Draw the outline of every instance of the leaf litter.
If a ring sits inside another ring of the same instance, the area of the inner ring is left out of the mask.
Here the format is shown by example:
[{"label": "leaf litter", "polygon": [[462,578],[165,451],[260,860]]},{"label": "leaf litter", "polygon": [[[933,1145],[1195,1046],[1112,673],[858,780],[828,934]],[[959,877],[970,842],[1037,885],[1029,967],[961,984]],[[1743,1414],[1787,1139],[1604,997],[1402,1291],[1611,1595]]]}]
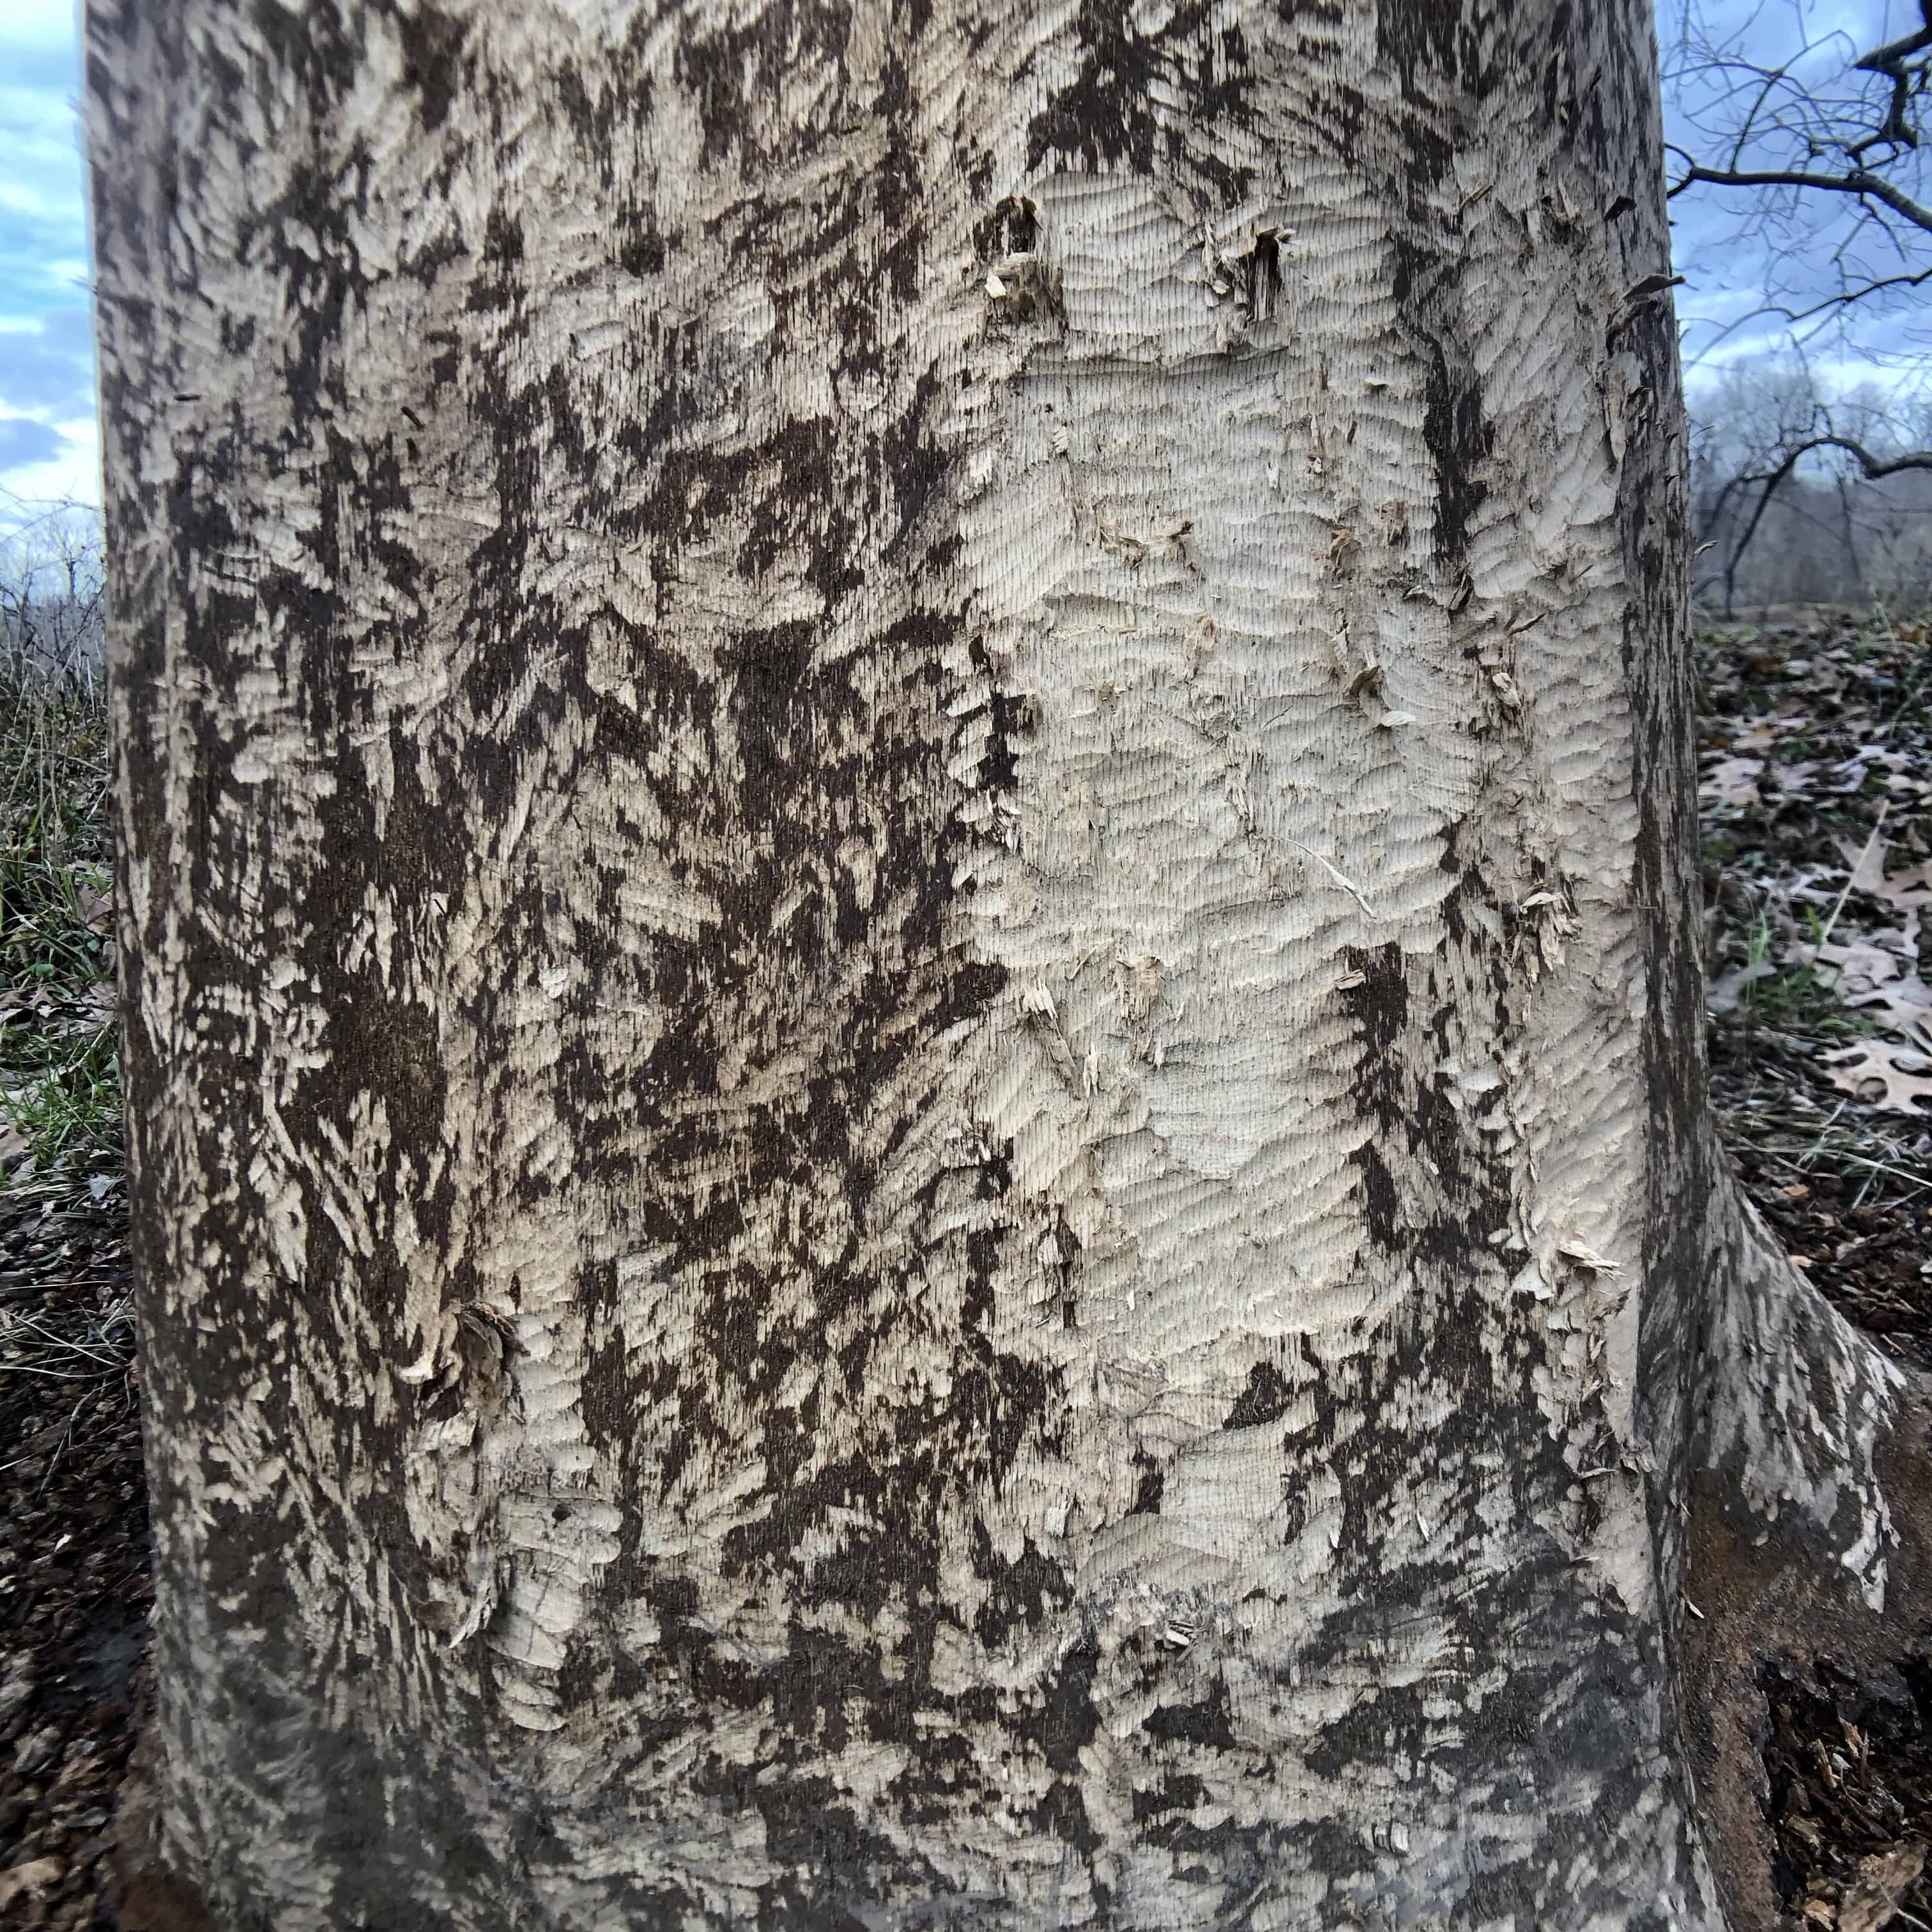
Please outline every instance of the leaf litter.
[{"label": "leaf litter", "polygon": [[[1932,626],[1894,626],[1882,616],[1798,611],[1783,622],[1712,630],[1696,638],[1710,1078],[1712,1104],[1746,1188],[1814,1284],[1888,1352],[1915,1368],[1932,1370]],[[1776,1886],[1790,1926],[1855,1932],[1932,1924],[1925,1846],[1932,1837],[1932,1669],[1922,1634],[1900,1632],[1904,1652],[1891,1668],[1859,1673],[1824,1653],[1767,1667],[1763,1755]]]}]

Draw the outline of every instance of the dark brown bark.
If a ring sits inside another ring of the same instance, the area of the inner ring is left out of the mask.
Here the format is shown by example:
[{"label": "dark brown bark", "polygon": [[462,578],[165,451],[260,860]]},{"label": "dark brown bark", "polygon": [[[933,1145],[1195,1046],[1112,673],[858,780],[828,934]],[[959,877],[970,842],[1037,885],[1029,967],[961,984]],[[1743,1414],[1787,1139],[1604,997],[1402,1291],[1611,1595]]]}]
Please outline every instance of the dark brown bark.
[{"label": "dark brown bark", "polygon": [[1711,1384],[1680,428],[1648,11],[1637,4],[1035,10],[986,4],[572,11],[99,0],[89,14],[89,88],[113,583],[130,1144],[158,1562],[158,1855],[224,1927],[1716,1925],[1679,1748],[1671,1670],[1698,1414]]}]

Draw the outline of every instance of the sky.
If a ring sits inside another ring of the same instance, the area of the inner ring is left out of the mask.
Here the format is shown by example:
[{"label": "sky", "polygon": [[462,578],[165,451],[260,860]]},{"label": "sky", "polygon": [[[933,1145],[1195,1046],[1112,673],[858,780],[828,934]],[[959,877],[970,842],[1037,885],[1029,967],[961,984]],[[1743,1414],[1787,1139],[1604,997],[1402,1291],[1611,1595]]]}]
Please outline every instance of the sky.
[{"label": "sky", "polygon": [[[1730,361],[1790,354],[1795,330],[1784,316],[1762,312],[1768,296],[1799,311],[1862,281],[1932,266],[1932,236],[1900,226],[1906,244],[1862,216],[1850,196],[1695,186],[1671,202],[1675,266],[1687,279],[1676,295],[1687,377],[1694,396]],[[1748,106],[1773,133],[1745,152],[1741,164],[1752,168],[1804,166],[1805,101],[1843,100],[1854,91],[1883,93],[1883,81],[1855,74],[1850,62],[1923,26],[1919,0],[1658,0],[1666,140],[1708,163],[1726,160],[1726,133]],[[1805,359],[1827,395],[1867,383],[1895,397],[1916,396],[1932,364],[1932,280],[1924,288],[1833,310],[1799,324],[1795,332]],[[1932,185],[1917,157],[1907,157],[1890,172],[1894,184],[1923,201]],[[1787,70],[1786,82],[1766,88],[1756,73],[1708,58],[1713,53]],[[1862,112],[1838,126],[1874,124]]]},{"label": "sky", "polygon": [[[88,243],[76,113],[80,82],[74,0],[0,0],[0,531],[16,526],[40,506],[64,498],[98,504],[100,494],[87,276]],[[1843,206],[1800,210],[1796,226],[1753,232],[1762,201],[1700,190],[1674,202],[1677,266],[1688,278],[1676,298],[1692,382],[1709,379],[1728,360],[1776,347],[1784,331],[1777,318],[1750,318],[1769,277],[1783,279],[1802,302],[1831,290],[1835,250],[1880,273],[1896,266],[1872,238],[1849,236]],[[1660,0],[1666,62],[1686,16],[1718,43],[1734,38],[1760,60],[1784,62],[1807,40],[1820,44],[1812,68],[1828,81],[1841,70],[1848,49],[1864,51],[1918,22],[1915,0]],[[1813,343],[1812,361],[1828,386],[1844,386],[1874,375],[1895,385],[1932,362],[1932,307],[1926,307],[1928,338],[1915,340],[1910,308],[1885,317],[1855,315],[1850,327]],[[1671,132],[1694,145],[1687,118],[1714,103],[1681,92],[1666,101]]]},{"label": "sky", "polygon": [[80,86],[76,14],[72,0],[0,0],[0,527],[19,520],[10,497],[26,504],[69,496],[98,504],[100,494],[89,302],[87,228],[76,110]]}]

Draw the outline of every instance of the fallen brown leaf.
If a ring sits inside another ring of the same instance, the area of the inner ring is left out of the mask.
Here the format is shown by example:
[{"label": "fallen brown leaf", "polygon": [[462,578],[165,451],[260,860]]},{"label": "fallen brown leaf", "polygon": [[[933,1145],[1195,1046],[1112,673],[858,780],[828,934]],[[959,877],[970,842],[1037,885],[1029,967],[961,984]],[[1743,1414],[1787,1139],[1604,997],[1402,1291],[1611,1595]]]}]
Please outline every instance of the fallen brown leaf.
[{"label": "fallen brown leaf", "polygon": [[1700,797],[1718,803],[1748,804],[1758,802],[1758,780],[1764,770],[1764,760],[1746,757],[1732,757],[1719,760],[1701,778],[1699,786]]},{"label": "fallen brown leaf", "polygon": [[1858,1879],[1844,1892],[1839,1902],[1836,1921],[1838,1932],[1877,1932],[1890,1923],[1924,1868],[1927,1848],[1922,1844],[1909,1840],[1860,1859]]},{"label": "fallen brown leaf", "polygon": [[75,890],[76,907],[85,923],[98,935],[104,936],[112,930],[114,915],[114,901],[112,893],[98,893],[86,885],[79,885]]},{"label": "fallen brown leaf", "polygon": [[1886,871],[1886,841],[1882,830],[1876,826],[1861,848],[1842,840],[1835,842],[1851,869],[1850,889],[1868,893],[1907,912],[1932,905],[1932,866],[1922,866],[1888,877]]},{"label": "fallen brown leaf", "polygon": [[64,1867],[59,1859],[44,1856],[14,1867],[0,1874],[0,1908],[10,1905],[22,1892],[41,1892],[57,1884],[64,1876]]},{"label": "fallen brown leaf", "polygon": [[1917,1102],[1932,1100],[1932,1059],[1910,1048],[1885,1042],[1868,1042],[1826,1055],[1831,1084],[1883,1110],[1924,1118]]}]

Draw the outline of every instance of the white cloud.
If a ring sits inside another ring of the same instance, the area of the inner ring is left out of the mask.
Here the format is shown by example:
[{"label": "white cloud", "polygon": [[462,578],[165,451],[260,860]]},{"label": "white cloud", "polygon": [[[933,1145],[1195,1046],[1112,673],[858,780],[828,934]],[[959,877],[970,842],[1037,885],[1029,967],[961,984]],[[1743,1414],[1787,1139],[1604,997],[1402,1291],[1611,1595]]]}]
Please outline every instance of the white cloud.
[{"label": "white cloud", "polygon": [[[0,85],[0,117],[17,136],[31,139],[50,150],[74,150],[77,140],[76,107],[79,82],[78,72],[68,60],[44,56],[28,60],[12,79]],[[20,73],[34,74],[36,80],[22,85]],[[0,53],[6,51],[4,39],[0,39]]]},{"label": "white cloud", "polygon": [[16,52],[45,55],[68,52],[77,45],[79,37],[79,8],[75,0],[8,0],[3,16],[0,16],[0,57]]},{"label": "white cloud", "polygon": [[0,472],[0,528],[16,524],[22,520],[22,508],[67,500],[98,507],[101,500],[100,459],[97,424],[86,418],[64,421],[53,424],[65,440],[64,448],[50,460]]},{"label": "white cloud", "polygon": [[[1925,264],[1923,238],[1907,235],[1902,254],[1867,223],[1851,197],[1822,192],[1805,195],[1697,185],[1672,202],[1674,256],[1689,280],[1676,295],[1687,360],[1701,359],[1706,372],[1736,360],[1790,350],[1794,327],[1810,344],[1812,354],[1864,365],[1864,376],[1892,385],[1907,346],[1918,362],[1924,340],[1922,304],[1908,300],[1824,308],[1843,287]],[[1920,24],[1921,8],[1912,0],[1696,0],[1694,16],[1714,41],[1765,67],[1784,70],[1826,98],[1846,96],[1863,82],[1846,64],[1858,55]],[[1760,130],[1769,106],[1756,91],[1741,92],[1738,70],[1692,64],[1665,96],[1666,138],[1707,159],[1723,155],[1740,116],[1751,103]],[[1658,24],[1666,68],[1678,59],[1688,0],[1658,0]],[[1792,138],[1768,136],[1744,154],[1747,166],[1784,166],[1804,159]],[[1760,311],[1770,300],[1795,313],[1816,309],[1804,322]],[[1909,156],[1896,172],[1908,192],[1921,189]]]},{"label": "white cloud", "polygon": [[6,158],[0,177],[0,309],[10,319],[73,303],[74,280],[85,277],[87,246],[84,180],[75,104],[80,86],[74,12],[64,0],[0,0],[0,153]]}]

